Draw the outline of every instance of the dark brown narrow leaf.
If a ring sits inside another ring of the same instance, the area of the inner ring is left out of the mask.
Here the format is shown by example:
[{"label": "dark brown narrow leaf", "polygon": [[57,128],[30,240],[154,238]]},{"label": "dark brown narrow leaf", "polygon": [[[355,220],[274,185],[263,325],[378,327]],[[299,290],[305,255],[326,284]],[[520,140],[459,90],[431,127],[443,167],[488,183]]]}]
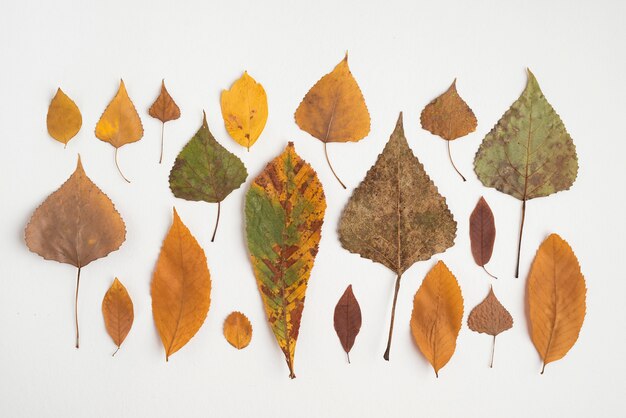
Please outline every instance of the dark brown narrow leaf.
[{"label": "dark brown narrow leaf", "polygon": [[355,339],[360,330],[362,320],[360,307],[352,291],[352,285],[349,285],[339,300],[335,308],[334,315],[334,326],[343,348],[347,355],[348,363],[350,363],[349,353],[354,344]]},{"label": "dark brown narrow leaf", "polygon": [[493,214],[485,199],[481,197],[474,209],[470,217],[470,235],[472,255],[477,265],[481,266],[488,275],[497,280],[497,277],[488,272],[485,266],[489,261],[492,255],[496,232],[494,218]]}]

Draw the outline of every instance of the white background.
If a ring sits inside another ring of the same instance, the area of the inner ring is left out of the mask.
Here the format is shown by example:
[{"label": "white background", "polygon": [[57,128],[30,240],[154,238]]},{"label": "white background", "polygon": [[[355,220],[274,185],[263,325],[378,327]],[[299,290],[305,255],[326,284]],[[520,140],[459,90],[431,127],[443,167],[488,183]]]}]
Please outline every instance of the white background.
[{"label": "white background", "polygon": [[[310,1],[37,1],[3,1],[0,7],[0,162],[2,167],[0,240],[0,417],[158,417],[189,416],[238,417],[417,416],[604,417],[625,416],[626,281],[623,273],[625,224],[624,155],[626,6],[620,1]],[[245,191],[264,165],[284,148],[292,140],[298,153],[316,169],[324,185],[328,203],[320,249],[309,285],[295,360],[297,379],[291,381],[282,355],[267,324],[247,255],[242,210]],[[388,269],[342,250],[335,231],[342,208],[387,141],[402,109],[409,144],[445,197],[458,223],[457,245],[429,261],[417,263],[405,274],[398,302],[396,330],[389,364],[382,359],[395,277]],[[575,141],[581,168],[572,190],[529,202],[520,279],[512,279],[521,202],[481,185],[472,170],[473,156],[484,136],[525,87],[525,68],[530,67]],[[83,269],[80,306],[81,349],[74,349],[73,300],[75,269],[29,253],[22,232],[34,209],[73,172],[79,152],[89,176],[110,196],[125,220],[129,234],[121,249]],[[551,231],[561,234],[577,252],[588,287],[587,314],[578,342],[562,361],[550,364],[540,376],[541,361],[530,340],[523,308],[526,274],[538,245]],[[170,224],[173,204],[206,251],[213,284],[211,309],[199,333],[167,363],[152,319],[149,285],[161,243]],[[350,190],[342,190],[331,176],[320,143],[297,128],[292,113],[308,89],[342,59],[346,50],[372,117],[371,134],[359,143],[329,145],[332,160]],[[209,243],[217,206],[174,199],[166,181],[175,156],[200,126],[203,108],[215,138],[244,161],[250,174],[248,181],[225,200],[216,243]],[[437,259],[443,259],[459,279],[465,301],[465,316],[455,355],[437,378],[413,342],[408,326],[414,292]],[[266,87],[270,107],[267,127],[249,154],[228,137],[221,118],[218,95],[246,70]],[[451,144],[458,165],[469,179],[463,184],[448,163],[444,142],[421,129],[418,116],[424,105],[447,88],[456,76],[459,91],[473,109],[480,123],[476,132]],[[115,170],[112,146],[96,139],[93,133],[98,118],[116,91],[122,77],[146,128],[143,140],[120,149],[120,163],[133,184],[127,185]],[[494,210],[498,232],[491,268],[501,279],[491,282],[474,263],[469,250],[468,217],[479,196],[484,195]],[[116,275],[124,282],[135,303],[135,323],[120,352],[112,359],[114,346],[104,329],[100,300]],[[494,369],[488,369],[491,339],[466,327],[467,313],[485,297],[490,283],[515,320],[514,328],[499,336]],[[66,149],[48,136],[45,123],[47,107],[58,86],[77,102],[83,116],[83,127]],[[350,282],[363,310],[363,327],[347,363],[331,322],[335,303]],[[158,94],[162,77],[182,110],[182,118],[167,125],[164,164],[157,164],[161,123],[146,114]],[[254,325],[253,341],[246,350],[236,351],[222,337],[222,321],[231,310],[245,311]]]}]

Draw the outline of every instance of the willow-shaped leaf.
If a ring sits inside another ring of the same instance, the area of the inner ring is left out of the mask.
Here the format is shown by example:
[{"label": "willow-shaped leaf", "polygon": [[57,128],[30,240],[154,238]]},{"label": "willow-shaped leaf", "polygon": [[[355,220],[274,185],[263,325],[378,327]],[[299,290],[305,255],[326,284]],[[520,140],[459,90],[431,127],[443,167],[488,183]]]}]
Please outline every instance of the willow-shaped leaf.
[{"label": "willow-shaped leaf", "polygon": [[268,320],[280,347],[284,354],[290,371],[290,378],[295,378],[294,367],[294,356],[304,304],[306,288],[318,249],[326,205],[323,188],[314,170],[295,151],[293,144],[289,143],[284,152],[268,164],[263,171],[253,182],[246,196],[245,208],[247,241],[255,276],[264,304]]},{"label": "willow-shaped leaf", "polygon": [[217,203],[217,217],[211,241],[214,241],[219,223],[221,208],[221,202],[234,190],[240,187],[247,177],[248,173],[244,165],[238,157],[231,153],[218,143],[209,130],[206,119],[206,114],[204,114],[202,125],[196,133],[177,156],[169,177],[170,189],[175,196],[190,201],[203,201],[211,203]]},{"label": "willow-shaped leaf", "polygon": [[453,245],[456,234],[456,224],[444,198],[425,171],[423,166],[413,154],[404,135],[402,114],[400,114],[396,127],[383,151],[360,185],[355,189],[342,215],[339,226],[339,238],[342,245],[347,250],[384,265],[397,274],[387,348],[383,357],[388,361],[393,329],[396,303],[402,274],[417,261],[427,260],[435,254],[442,252]]},{"label": "willow-shaped leaf", "polygon": [[522,238],[527,200],[545,196],[571,188],[577,176],[578,162],[574,144],[561,119],[545,98],[534,75],[528,70],[528,81],[523,93],[486,136],[477,153],[474,164],[477,176],[485,186],[493,187],[522,201],[522,208],[515,277],[519,277],[519,267]]}]

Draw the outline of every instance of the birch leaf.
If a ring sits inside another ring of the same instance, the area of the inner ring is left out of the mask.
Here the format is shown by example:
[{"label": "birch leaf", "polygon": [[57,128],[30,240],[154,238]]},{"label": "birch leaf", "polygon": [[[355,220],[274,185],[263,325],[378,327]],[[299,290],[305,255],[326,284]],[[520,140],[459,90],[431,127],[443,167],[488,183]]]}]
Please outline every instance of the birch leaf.
[{"label": "birch leaf", "polygon": [[57,92],[50,104],[47,115],[47,128],[51,137],[65,145],[78,133],[82,125],[82,117],[79,109],[73,100],[66,95],[59,87]]},{"label": "birch leaf", "polygon": [[159,95],[155,101],[149,109],[149,115],[154,118],[158,119],[162,122],[161,137],[161,147],[159,163],[162,162],[163,155],[164,127],[166,122],[178,119],[180,116],[180,109],[171,96],[165,87],[164,80],[162,80],[161,90]]},{"label": "birch leaf", "polygon": [[252,184],[246,195],[245,209],[247,241],[254,272],[270,326],[286,359],[290,372],[290,378],[295,378],[294,367],[294,358],[307,285],[318,249],[326,206],[323,188],[315,172],[310,165],[301,159],[290,141],[283,153],[270,162]]},{"label": "birch leaf", "polygon": [[396,127],[383,151],[360,185],[355,189],[342,214],[339,225],[339,239],[344,248],[363,257],[382,264],[394,272],[397,276],[393,300],[388,342],[384,357],[388,361],[393,329],[396,302],[403,273],[416,262],[430,259],[435,254],[443,252],[454,244],[457,226],[444,198],[425,171],[423,166],[413,154],[404,135],[402,114],[400,114]]},{"label": "birch leaf", "polygon": [[472,255],[477,265],[481,266],[486,273],[495,279],[498,279],[488,271],[485,266],[489,261],[492,255],[495,239],[496,231],[493,213],[490,208],[485,199],[481,197],[475,207],[470,217],[470,238]]},{"label": "birch leaf", "polygon": [[339,338],[342,346],[347,355],[348,363],[350,363],[349,353],[354,344],[356,337],[360,331],[362,320],[360,307],[356,298],[352,290],[352,285],[349,285],[339,300],[335,308],[334,315],[334,327]]},{"label": "birch leaf", "polygon": [[345,190],[346,187],[335,172],[329,160],[327,149],[327,142],[356,142],[368,135],[370,131],[370,116],[361,91],[348,66],[348,57],[347,52],[345,58],[335,67],[333,71],[320,79],[307,93],[295,112],[295,121],[300,128],[319,140],[323,142],[326,159],[333,174]]},{"label": "birch leaf", "polygon": [[115,355],[128,334],[133,324],[134,316],[133,303],[126,289],[116,277],[113,283],[105,295],[102,304],[102,311],[106,328],[108,333],[116,344],[117,348],[113,355]]},{"label": "birch leaf", "polygon": [[495,126],[485,137],[475,157],[475,172],[483,184],[510,195],[522,201],[522,208],[515,277],[519,277],[519,267],[526,203],[530,199],[547,196],[560,191],[567,190],[573,185],[578,173],[578,162],[574,144],[559,116],[545,98],[534,75],[528,70],[528,81],[525,89],[519,98],[502,117]]},{"label": "birch leaf", "polygon": [[223,328],[223,332],[226,339],[232,346],[240,350],[248,346],[252,337],[252,327],[250,322],[246,316],[240,312],[234,311],[225,320]]},{"label": "birch leaf", "polygon": [[238,143],[248,149],[255,143],[261,134],[265,126],[268,115],[268,108],[266,92],[261,84],[256,82],[246,71],[231,87],[230,90],[223,90],[221,96],[221,109],[226,129],[231,137]]}]

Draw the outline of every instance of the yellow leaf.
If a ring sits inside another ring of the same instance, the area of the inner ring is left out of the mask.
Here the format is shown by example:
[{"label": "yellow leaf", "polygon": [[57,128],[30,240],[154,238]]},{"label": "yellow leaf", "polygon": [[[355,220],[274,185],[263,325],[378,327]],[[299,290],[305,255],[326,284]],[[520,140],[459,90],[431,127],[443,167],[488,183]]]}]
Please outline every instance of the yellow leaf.
[{"label": "yellow leaf", "polygon": [[47,116],[47,128],[51,137],[60,142],[66,145],[78,132],[82,125],[82,117],[79,109],[72,99],[67,96],[59,87],[57,92],[50,104]]},{"label": "yellow leaf", "polygon": [[226,339],[232,346],[240,350],[246,347],[250,343],[252,335],[252,327],[247,317],[240,312],[234,311],[225,320],[223,328],[223,332]]},{"label": "yellow leaf", "polygon": [[102,304],[102,311],[107,331],[118,348],[112,355],[115,355],[128,334],[132,326],[134,318],[133,303],[126,289],[116,277],[113,283],[105,295]]},{"label": "yellow leaf", "polygon": [[551,234],[539,247],[531,268],[527,284],[527,294],[528,308],[532,340],[543,361],[542,374],[548,363],[558,360],[565,356],[577,340],[584,320],[586,309],[586,285],[576,256],[566,241],[556,234]]},{"label": "yellow leaf", "polygon": [[454,276],[443,262],[439,261],[427,275],[415,295],[410,325],[413,337],[420,350],[433,367],[437,376],[440,369],[446,365],[454,353],[463,315],[463,299],[460,288]]},{"label": "yellow leaf", "polygon": [[226,128],[231,137],[238,143],[248,149],[255,143],[261,134],[265,126],[268,115],[268,108],[266,92],[261,84],[257,82],[245,72],[231,87],[230,90],[223,90],[221,96],[221,106],[222,114]]}]

